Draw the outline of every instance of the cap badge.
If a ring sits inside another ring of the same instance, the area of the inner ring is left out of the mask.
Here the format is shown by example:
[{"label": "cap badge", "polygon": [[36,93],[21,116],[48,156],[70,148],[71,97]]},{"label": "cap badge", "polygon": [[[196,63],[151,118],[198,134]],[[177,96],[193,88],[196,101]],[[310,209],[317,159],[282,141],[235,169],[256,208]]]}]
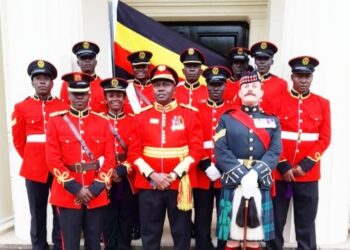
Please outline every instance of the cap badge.
[{"label": "cap badge", "polygon": [[308,65],[310,61],[311,60],[307,57],[304,57],[302,60],[302,64],[304,65]]},{"label": "cap badge", "polygon": [[213,75],[218,75],[219,71],[219,68],[218,67],[214,67],[212,70]]},{"label": "cap badge", "polygon": [[82,80],[82,78],[80,74],[74,74],[74,81],[76,81],[77,82]]},{"label": "cap badge", "polygon": [[194,49],[193,48],[189,48],[188,50],[188,54],[191,55],[195,54],[194,53]]},{"label": "cap badge", "polygon": [[140,59],[144,59],[145,57],[145,51],[144,53],[143,51],[139,53],[139,57]]},{"label": "cap badge", "polygon": [[240,55],[244,54],[243,53],[243,49],[242,48],[238,48],[237,53]]},{"label": "cap badge", "polygon": [[111,83],[112,87],[116,88],[118,85],[118,80],[116,79],[112,79]]},{"label": "cap badge", "polygon": [[262,50],[263,49],[266,49],[267,47],[267,43],[266,42],[262,42],[260,46]]},{"label": "cap badge", "polygon": [[85,41],[84,43],[83,41],[83,47],[84,49],[88,49],[90,46],[89,42]]},{"label": "cap badge", "polygon": [[159,65],[157,69],[159,70],[157,71],[165,71],[166,69],[165,65]]},{"label": "cap badge", "polygon": [[39,60],[37,63],[37,66],[40,68],[44,68],[45,66],[45,62],[43,60]]}]

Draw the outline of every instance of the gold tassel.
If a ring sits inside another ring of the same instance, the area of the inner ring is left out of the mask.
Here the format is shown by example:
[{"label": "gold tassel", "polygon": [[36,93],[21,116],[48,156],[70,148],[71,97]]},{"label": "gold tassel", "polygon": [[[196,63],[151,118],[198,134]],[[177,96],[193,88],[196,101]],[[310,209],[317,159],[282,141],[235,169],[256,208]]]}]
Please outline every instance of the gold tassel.
[{"label": "gold tassel", "polygon": [[178,209],[184,211],[188,211],[192,209],[192,190],[188,174],[185,174],[181,179],[179,184],[177,200],[177,205]]}]

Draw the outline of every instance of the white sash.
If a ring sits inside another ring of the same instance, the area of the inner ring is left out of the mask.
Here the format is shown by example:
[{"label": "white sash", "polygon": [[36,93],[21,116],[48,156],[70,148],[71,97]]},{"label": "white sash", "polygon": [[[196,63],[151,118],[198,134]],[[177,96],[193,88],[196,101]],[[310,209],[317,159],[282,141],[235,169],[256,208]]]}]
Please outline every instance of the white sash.
[{"label": "white sash", "polygon": [[126,87],[126,92],[130,105],[132,109],[135,114],[139,114],[141,111],[141,106],[137,96],[135,88],[133,82],[129,82],[127,89]]}]

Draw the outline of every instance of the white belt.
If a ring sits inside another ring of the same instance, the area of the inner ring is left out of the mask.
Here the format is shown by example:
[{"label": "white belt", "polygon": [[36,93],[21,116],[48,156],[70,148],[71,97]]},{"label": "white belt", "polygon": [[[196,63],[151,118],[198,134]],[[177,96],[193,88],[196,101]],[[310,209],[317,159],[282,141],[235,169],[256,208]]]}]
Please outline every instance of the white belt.
[{"label": "white belt", "polygon": [[203,144],[203,148],[205,149],[209,149],[214,148],[214,145],[212,140],[208,140],[210,141],[204,141]]},{"label": "white belt", "polygon": [[281,136],[282,139],[294,140],[307,141],[317,141],[319,138],[319,133],[300,133],[296,132],[282,131]]},{"label": "white belt", "polygon": [[28,135],[26,141],[29,142],[46,142],[46,135],[44,134],[31,134],[33,135]]}]

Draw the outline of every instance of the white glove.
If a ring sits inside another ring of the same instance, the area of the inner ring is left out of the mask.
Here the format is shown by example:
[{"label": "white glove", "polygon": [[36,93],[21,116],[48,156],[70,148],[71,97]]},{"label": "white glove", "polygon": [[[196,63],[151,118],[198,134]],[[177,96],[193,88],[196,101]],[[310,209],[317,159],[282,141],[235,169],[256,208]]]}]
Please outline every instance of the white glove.
[{"label": "white glove", "polygon": [[247,199],[252,198],[258,187],[258,174],[255,170],[251,169],[245,176],[244,175],[241,181],[242,189],[242,193],[245,198]]},{"label": "white glove", "polygon": [[101,168],[103,164],[105,159],[104,156],[99,157],[98,159],[100,166]]},{"label": "white glove", "polygon": [[192,157],[188,156],[186,156],[173,170],[180,178],[186,174],[187,174],[188,171],[190,166],[194,161],[194,159]]},{"label": "white glove", "polygon": [[214,181],[220,178],[221,177],[221,173],[220,172],[212,162],[211,164],[205,171],[206,174],[208,178],[212,181]]}]

